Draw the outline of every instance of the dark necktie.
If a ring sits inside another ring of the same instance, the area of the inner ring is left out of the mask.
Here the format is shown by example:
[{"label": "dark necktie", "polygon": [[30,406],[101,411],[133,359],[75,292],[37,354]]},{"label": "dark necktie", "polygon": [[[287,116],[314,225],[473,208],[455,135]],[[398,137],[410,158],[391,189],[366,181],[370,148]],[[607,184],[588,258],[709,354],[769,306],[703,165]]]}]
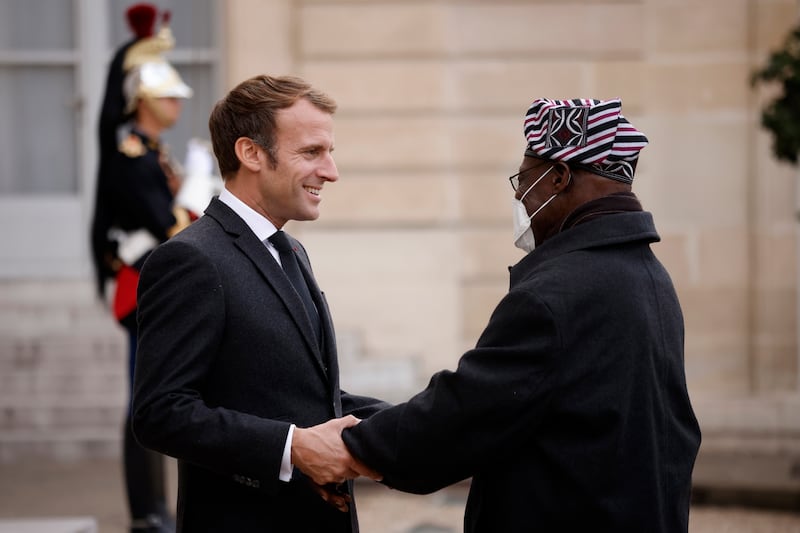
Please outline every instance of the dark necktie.
[{"label": "dark necktie", "polygon": [[278,251],[283,269],[303,303],[315,334],[318,342],[321,340],[321,324],[317,310],[314,304],[307,284],[300,269],[296,256],[286,235],[283,231],[278,230],[268,239]]}]

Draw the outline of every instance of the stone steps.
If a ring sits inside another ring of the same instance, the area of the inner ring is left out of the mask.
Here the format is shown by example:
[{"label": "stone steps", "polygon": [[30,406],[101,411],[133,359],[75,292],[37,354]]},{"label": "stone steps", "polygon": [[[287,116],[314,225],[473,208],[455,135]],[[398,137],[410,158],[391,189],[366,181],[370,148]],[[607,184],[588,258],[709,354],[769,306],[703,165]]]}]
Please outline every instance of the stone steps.
[{"label": "stone steps", "polygon": [[121,426],[127,401],[127,341],[122,329],[113,321],[103,303],[96,298],[89,282],[56,282],[0,283],[0,461],[7,462],[27,458],[81,459],[96,456],[118,456],[121,436]]}]

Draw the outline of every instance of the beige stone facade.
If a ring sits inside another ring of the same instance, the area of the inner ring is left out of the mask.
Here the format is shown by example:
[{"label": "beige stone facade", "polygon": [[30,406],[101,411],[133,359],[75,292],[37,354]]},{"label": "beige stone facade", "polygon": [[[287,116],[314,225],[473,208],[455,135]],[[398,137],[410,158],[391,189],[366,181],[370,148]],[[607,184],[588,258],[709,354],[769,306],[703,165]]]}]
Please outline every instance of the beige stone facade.
[{"label": "beige stone facade", "polygon": [[[297,73],[331,94],[340,103],[335,122],[336,153],[341,180],[324,188],[321,220],[289,228],[307,245],[318,279],[331,304],[341,343],[356,350],[359,362],[376,369],[373,388],[404,393],[423,387],[432,371],[454,367],[460,355],[474,343],[508,284],[507,267],[522,257],[511,236],[511,191],[506,179],[518,166],[523,152],[522,118],[532,98],[622,97],[624,114],[651,139],[642,154],[633,189],[654,216],[663,241],[653,247],[673,276],[685,313],[687,378],[704,430],[704,450],[753,450],[787,456],[786,485],[800,491],[800,481],[790,473],[793,458],[800,457],[798,403],[797,193],[798,170],[773,160],[769,138],[759,125],[759,110],[768,95],[750,88],[749,77],[798,19],[797,0],[231,0],[222,4],[226,89],[255,73]],[[412,376],[398,385],[377,376],[382,371],[398,372],[398,364],[411,364]],[[356,383],[354,376],[344,373],[343,386]],[[710,469],[701,471],[711,477],[722,475]]]},{"label": "beige stone facade", "polygon": [[[798,390],[795,193],[797,170],[774,161],[757,113],[765,97],[749,87],[749,75],[783,39],[799,12],[796,0],[469,1],[236,1],[228,4],[228,80],[231,85],[254,73],[283,71],[300,74],[331,93],[341,105],[336,120],[337,159],[342,180],[326,189],[321,220],[293,228],[308,244],[319,277],[333,303],[338,327],[358,331],[369,358],[419,357],[423,374],[454,364],[462,351],[473,344],[507,285],[507,266],[521,257],[510,237],[510,190],[504,178],[518,166],[522,150],[521,117],[533,97],[622,97],[626,114],[652,141],[643,152],[634,189],[655,217],[664,241],[654,247],[674,277],[686,314],[688,379],[693,397],[748,396]],[[240,30],[244,20],[267,21],[267,28]]]}]

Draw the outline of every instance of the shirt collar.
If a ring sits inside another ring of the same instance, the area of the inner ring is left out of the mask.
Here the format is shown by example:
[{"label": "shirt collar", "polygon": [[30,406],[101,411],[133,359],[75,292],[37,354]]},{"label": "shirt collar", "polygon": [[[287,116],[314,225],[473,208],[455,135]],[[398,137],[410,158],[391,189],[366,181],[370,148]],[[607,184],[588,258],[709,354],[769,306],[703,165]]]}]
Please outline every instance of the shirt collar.
[{"label": "shirt collar", "polygon": [[219,195],[219,199],[234,211],[247,225],[253,232],[259,240],[263,242],[275,233],[277,229],[268,219],[250,207],[233,194],[224,186]]}]

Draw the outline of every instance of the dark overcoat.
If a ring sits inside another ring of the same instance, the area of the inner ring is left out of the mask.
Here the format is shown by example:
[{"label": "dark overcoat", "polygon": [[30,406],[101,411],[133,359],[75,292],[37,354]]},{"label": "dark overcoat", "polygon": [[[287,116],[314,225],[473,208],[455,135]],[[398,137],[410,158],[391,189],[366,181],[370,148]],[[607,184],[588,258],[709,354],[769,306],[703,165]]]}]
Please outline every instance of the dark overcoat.
[{"label": "dark overcoat", "polygon": [[324,503],[297,469],[291,483],[279,481],[280,464],[290,424],[305,428],[351,412],[362,419],[386,404],[340,391],[335,337],[328,306],[313,277],[306,252],[298,242],[291,238],[322,321],[324,346],[317,342],[299,296],[267,248],[231,209],[215,197],[204,216],[151,253],[142,270],[139,286],[139,342],[133,406],[133,430],[143,445],[179,459],[178,530],[186,533],[311,532],[357,532],[355,512],[342,513]]},{"label": "dark overcoat", "polygon": [[684,369],[684,329],[681,309],[669,276],[649,247],[658,237],[649,212],[632,212],[602,216],[553,236],[511,268],[510,291],[499,303],[475,348],[462,356],[456,370],[436,373],[425,390],[404,403],[381,412],[344,433],[345,441],[356,456],[384,475],[385,484],[404,491],[427,493],[473,476],[465,514],[465,531],[472,533],[556,532],[679,533],[687,531],[692,469],[700,442],[699,428],[688,397]]}]

